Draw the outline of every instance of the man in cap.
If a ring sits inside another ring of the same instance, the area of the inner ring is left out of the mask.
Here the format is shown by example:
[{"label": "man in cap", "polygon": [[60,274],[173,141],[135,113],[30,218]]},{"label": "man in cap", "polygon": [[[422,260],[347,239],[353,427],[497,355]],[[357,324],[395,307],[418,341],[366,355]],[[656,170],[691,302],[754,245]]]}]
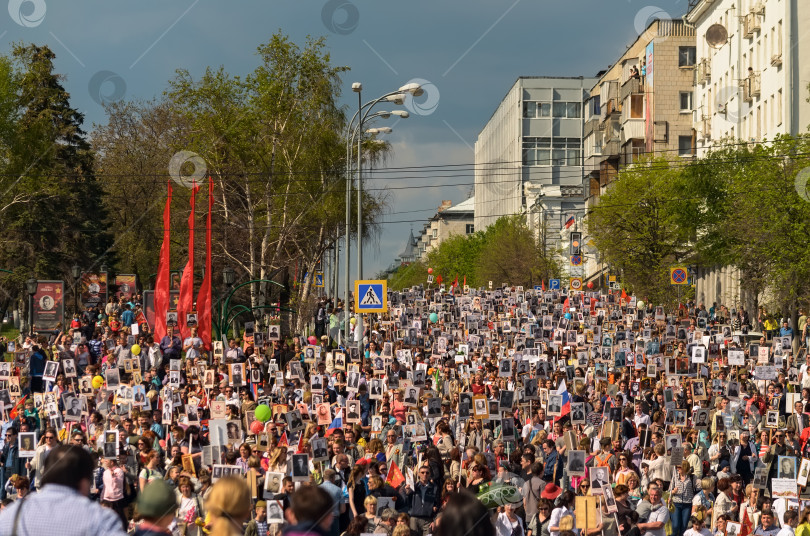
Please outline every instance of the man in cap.
[{"label": "man in cap", "polygon": [[255,505],[255,517],[247,525],[245,529],[245,536],[251,536],[266,535],[268,532],[268,527],[267,504],[265,500],[258,500]]},{"label": "man in cap", "polygon": [[137,512],[143,520],[136,529],[135,536],[145,536],[168,535],[173,533],[168,529],[174,520],[177,507],[177,497],[171,486],[162,479],[156,479],[146,485],[138,497],[136,505]]}]

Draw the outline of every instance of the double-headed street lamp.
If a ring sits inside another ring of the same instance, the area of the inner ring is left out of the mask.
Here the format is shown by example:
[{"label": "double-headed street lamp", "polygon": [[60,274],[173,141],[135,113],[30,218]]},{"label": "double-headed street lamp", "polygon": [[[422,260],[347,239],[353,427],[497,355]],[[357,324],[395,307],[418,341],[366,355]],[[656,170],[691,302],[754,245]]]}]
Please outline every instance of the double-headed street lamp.
[{"label": "double-headed street lamp", "polygon": [[[423,94],[422,85],[415,83],[410,83],[401,87],[396,91],[390,92],[364,104],[362,102],[362,83],[354,82],[351,89],[358,94],[358,109],[347,126],[346,191],[345,252],[344,327],[347,341],[350,329],[349,316],[350,276],[350,233],[351,217],[350,213],[351,199],[351,169],[352,164],[351,151],[354,135],[358,136],[357,155],[358,201],[358,269],[357,278],[362,280],[362,146],[362,137],[363,125],[373,117],[380,117],[387,118],[394,115],[404,118],[408,117],[408,111],[380,112],[370,115],[372,108],[377,104],[384,101],[399,105],[403,104],[408,95],[417,97]],[[362,326],[358,325],[358,329],[362,330]]]}]

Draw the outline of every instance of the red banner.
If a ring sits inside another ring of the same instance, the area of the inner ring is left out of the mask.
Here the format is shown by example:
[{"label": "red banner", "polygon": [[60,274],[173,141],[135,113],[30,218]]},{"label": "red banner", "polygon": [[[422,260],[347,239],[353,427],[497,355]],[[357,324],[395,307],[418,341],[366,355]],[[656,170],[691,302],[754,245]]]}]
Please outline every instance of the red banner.
[{"label": "red banner", "polygon": [[177,306],[178,318],[178,324],[181,340],[185,340],[190,334],[190,330],[186,324],[186,315],[193,311],[194,268],[194,241],[195,213],[196,195],[200,188],[195,182],[192,189],[190,201],[190,214],[188,220],[189,237],[188,256],[188,260],[183,272],[180,285],[180,298]]},{"label": "red banner", "polygon": [[155,286],[154,301],[155,318],[154,327],[155,341],[158,342],[167,334],[166,325],[166,314],[169,308],[170,250],[170,214],[172,195],[172,191],[171,180],[168,183],[168,193],[163,216],[163,226],[164,230],[163,241],[161,248],[158,269]]},{"label": "red banner", "polygon": [[198,335],[202,339],[205,349],[211,351],[212,327],[212,308],[212,271],[211,246],[212,232],[211,228],[212,224],[212,213],[214,201],[214,185],[211,177],[209,175],[208,210],[206,221],[206,252],[203,281],[198,293],[196,307],[198,314]]},{"label": "red banner", "polygon": [[122,297],[127,300],[131,300],[137,293],[136,274],[120,274],[115,277],[115,284],[117,288],[116,294],[116,298],[120,299]]},{"label": "red banner", "polygon": [[107,300],[107,272],[99,273],[83,273],[81,279],[81,301],[84,307],[92,307],[99,306],[104,307]]},{"label": "red banner", "polygon": [[37,290],[33,297],[33,320],[35,331],[47,331],[56,330],[64,320],[64,283],[61,281],[38,281],[37,286]]}]

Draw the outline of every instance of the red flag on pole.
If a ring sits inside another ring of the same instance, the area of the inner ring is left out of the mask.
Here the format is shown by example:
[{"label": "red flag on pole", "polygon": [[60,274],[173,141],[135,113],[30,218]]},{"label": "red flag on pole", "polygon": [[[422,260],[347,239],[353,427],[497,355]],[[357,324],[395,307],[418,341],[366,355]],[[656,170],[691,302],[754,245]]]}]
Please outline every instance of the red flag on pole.
[{"label": "red flag on pole", "polygon": [[405,478],[401,471],[393,459],[390,465],[386,479],[386,483],[390,485],[395,489],[405,482]]},{"label": "red flag on pole", "polygon": [[168,193],[163,215],[163,242],[161,247],[157,274],[156,278],[154,298],[155,316],[155,325],[154,330],[156,342],[159,342],[167,334],[166,323],[166,315],[169,309],[170,291],[170,212],[172,197],[172,189],[171,180],[168,183]]},{"label": "red flag on pole", "polygon": [[541,289],[544,293],[545,291],[545,287],[544,280],[541,280]]},{"label": "red flag on pole", "polygon": [[628,296],[624,288],[622,288],[621,295],[621,300],[624,301],[628,299]]},{"label": "red flag on pole", "polygon": [[214,185],[211,177],[209,176],[208,212],[206,220],[206,253],[204,269],[204,277],[197,297],[196,308],[198,316],[198,335],[202,340],[206,350],[211,350],[212,330],[212,282],[211,278],[212,272],[211,248],[212,228],[211,230],[212,222],[211,218],[214,201]]},{"label": "red flag on pole", "polygon": [[180,286],[179,298],[177,308],[178,323],[181,340],[183,340],[189,336],[190,331],[186,324],[186,314],[193,310],[194,267],[194,241],[195,211],[196,195],[199,190],[199,185],[195,183],[191,191],[190,206],[191,209],[188,221],[189,234],[188,261],[183,271]]}]

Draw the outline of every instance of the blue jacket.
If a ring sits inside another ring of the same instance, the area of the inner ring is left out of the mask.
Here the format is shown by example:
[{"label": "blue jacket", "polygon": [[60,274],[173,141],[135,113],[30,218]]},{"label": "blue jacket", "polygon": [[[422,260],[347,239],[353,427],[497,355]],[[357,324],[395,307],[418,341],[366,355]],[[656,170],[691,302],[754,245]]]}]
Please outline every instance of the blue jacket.
[{"label": "blue jacket", "polygon": [[29,372],[32,377],[42,377],[44,373],[46,358],[41,349],[39,349],[31,354],[29,365]]}]

